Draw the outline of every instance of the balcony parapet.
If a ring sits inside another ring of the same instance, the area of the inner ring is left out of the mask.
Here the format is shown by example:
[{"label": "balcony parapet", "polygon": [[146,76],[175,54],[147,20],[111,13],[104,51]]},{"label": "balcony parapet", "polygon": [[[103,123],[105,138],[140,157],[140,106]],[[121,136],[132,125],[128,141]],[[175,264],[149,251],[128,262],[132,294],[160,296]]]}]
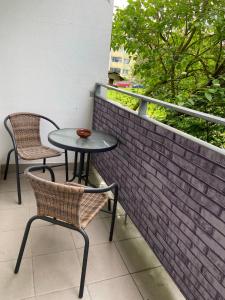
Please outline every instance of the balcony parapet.
[{"label": "balcony parapet", "polygon": [[[142,112],[137,113],[106,99],[100,92],[100,85],[95,94],[93,118],[93,127],[99,130],[103,130],[116,136],[119,141],[118,147],[112,151],[94,155],[93,162],[95,166],[107,183],[118,182],[120,186],[119,197],[121,204],[167,270],[187,299],[224,299],[225,289],[225,151],[221,149],[159,122],[146,116],[142,105]],[[220,118],[176,106],[177,110],[202,118],[225,125],[225,120]],[[138,95],[137,97],[146,102],[148,97]],[[125,93],[133,96],[137,94],[123,91]],[[150,98],[149,102],[160,100]],[[168,108],[174,104],[166,103]],[[107,88],[114,89],[113,87],[102,85]]]}]

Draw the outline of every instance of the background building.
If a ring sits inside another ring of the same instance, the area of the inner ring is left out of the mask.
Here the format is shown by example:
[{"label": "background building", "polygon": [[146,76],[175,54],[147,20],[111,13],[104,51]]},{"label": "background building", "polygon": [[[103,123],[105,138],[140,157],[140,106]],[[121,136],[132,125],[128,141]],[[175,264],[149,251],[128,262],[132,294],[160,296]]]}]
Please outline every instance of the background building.
[{"label": "background building", "polygon": [[123,78],[131,79],[132,75],[132,60],[129,55],[122,49],[117,50],[119,51],[115,51],[111,49],[110,54],[109,68],[111,72],[115,72],[120,74]]}]

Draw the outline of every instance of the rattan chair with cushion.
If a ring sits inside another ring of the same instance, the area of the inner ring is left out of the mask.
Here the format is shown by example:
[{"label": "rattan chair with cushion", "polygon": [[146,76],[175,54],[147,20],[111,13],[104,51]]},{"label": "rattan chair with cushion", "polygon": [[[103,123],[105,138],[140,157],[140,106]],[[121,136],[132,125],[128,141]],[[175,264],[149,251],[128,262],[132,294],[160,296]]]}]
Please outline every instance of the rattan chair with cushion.
[{"label": "rattan chair with cushion", "polygon": [[[8,170],[10,159],[11,153],[15,152],[16,173],[17,183],[18,200],[18,204],[21,204],[21,193],[20,176],[19,159],[31,161],[32,160],[43,159],[43,164],[46,165],[46,159],[53,157],[60,156],[62,153],[54,149],[44,146],[41,141],[40,132],[40,123],[41,119],[45,120],[51,123],[55,128],[59,129],[58,125],[50,119],[44,116],[32,113],[27,113],[23,112],[21,113],[16,113],[8,115],[4,120],[4,124],[6,129],[10,135],[13,144],[13,148],[8,152],[5,171],[4,176],[4,180],[8,179],[7,178]],[[68,180],[68,170],[67,151],[65,151],[66,180]],[[43,168],[43,172],[46,170]]]},{"label": "rattan chair with cushion", "polygon": [[89,223],[108,201],[107,191],[114,191],[114,201],[112,213],[112,217],[109,240],[112,241],[114,228],[117,204],[118,187],[115,183],[109,186],[102,188],[93,188],[70,182],[65,184],[55,182],[54,174],[51,168],[47,166],[46,169],[50,172],[51,176],[52,182],[36,176],[31,173],[32,171],[39,170],[44,166],[34,166],[29,168],[25,172],[26,176],[28,177],[35,194],[37,205],[37,215],[33,216],[27,223],[19,254],[14,272],[17,273],[19,269],[31,225],[34,220],[40,219],[80,232],[83,237],[85,242],[82,267],[80,283],[79,298],[83,297],[85,279],[87,262],[89,247],[89,239],[85,229]]}]

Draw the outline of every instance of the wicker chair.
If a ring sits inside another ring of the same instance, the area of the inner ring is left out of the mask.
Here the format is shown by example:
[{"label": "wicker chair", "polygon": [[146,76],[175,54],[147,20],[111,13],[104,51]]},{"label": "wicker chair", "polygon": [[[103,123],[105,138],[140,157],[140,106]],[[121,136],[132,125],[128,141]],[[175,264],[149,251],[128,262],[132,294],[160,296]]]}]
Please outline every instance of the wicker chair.
[{"label": "wicker chair", "polygon": [[[43,119],[51,123],[55,128],[59,129],[58,125],[47,117],[41,115],[30,113],[15,113],[9,115],[5,118],[4,123],[6,129],[10,135],[13,144],[13,148],[8,152],[5,171],[4,176],[4,180],[8,179],[7,178],[8,170],[10,158],[12,152],[15,152],[16,174],[17,182],[18,204],[21,204],[21,189],[20,180],[19,159],[28,160],[32,160],[43,159],[43,164],[46,165],[46,159],[51,157],[55,157],[61,155],[62,153],[54,149],[42,145],[40,135],[40,120]],[[67,151],[65,151],[66,180],[68,180],[68,170]],[[11,125],[11,129],[8,125],[9,121]],[[43,168],[43,172],[46,170]]]},{"label": "wicker chair", "polygon": [[84,229],[94,217],[103,207],[107,203],[108,197],[106,192],[114,190],[114,202],[113,206],[111,226],[110,230],[109,241],[112,241],[114,228],[117,204],[118,187],[116,183],[104,188],[93,188],[70,182],[65,184],[55,183],[54,173],[50,167],[46,166],[46,169],[50,172],[52,181],[48,181],[32,174],[31,171],[40,170],[44,166],[34,166],[29,168],[25,172],[26,176],[28,177],[35,194],[37,205],[37,215],[32,217],[27,223],[17,261],[14,272],[18,273],[20,266],[31,224],[35,219],[40,219],[80,232],[83,237],[85,242],[81,275],[79,294],[79,298],[83,297],[85,279],[89,246],[89,239],[87,234]]}]

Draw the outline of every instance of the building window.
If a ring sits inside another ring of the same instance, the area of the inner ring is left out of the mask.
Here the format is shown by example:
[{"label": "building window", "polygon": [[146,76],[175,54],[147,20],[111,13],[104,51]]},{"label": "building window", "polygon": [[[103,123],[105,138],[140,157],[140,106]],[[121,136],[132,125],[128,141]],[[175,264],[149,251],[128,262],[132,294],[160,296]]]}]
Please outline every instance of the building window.
[{"label": "building window", "polygon": [[124,60],[124,64],[129,64],[130,60],[130,59],[125,58]]},{"label": "building window", "polygon": [[121,69],[119,68],[110,68],[110,71],[113,72],[120,73]]},{"label": "building window", "polygon": [[122,62],[122,59],[123,58],[119,57],[112,56],[112,62]]},{"label": "building window", "polygon": [[128,74],[128,70],[124,69],[123,69],[122,73],[125,75],[127,75]]}]

